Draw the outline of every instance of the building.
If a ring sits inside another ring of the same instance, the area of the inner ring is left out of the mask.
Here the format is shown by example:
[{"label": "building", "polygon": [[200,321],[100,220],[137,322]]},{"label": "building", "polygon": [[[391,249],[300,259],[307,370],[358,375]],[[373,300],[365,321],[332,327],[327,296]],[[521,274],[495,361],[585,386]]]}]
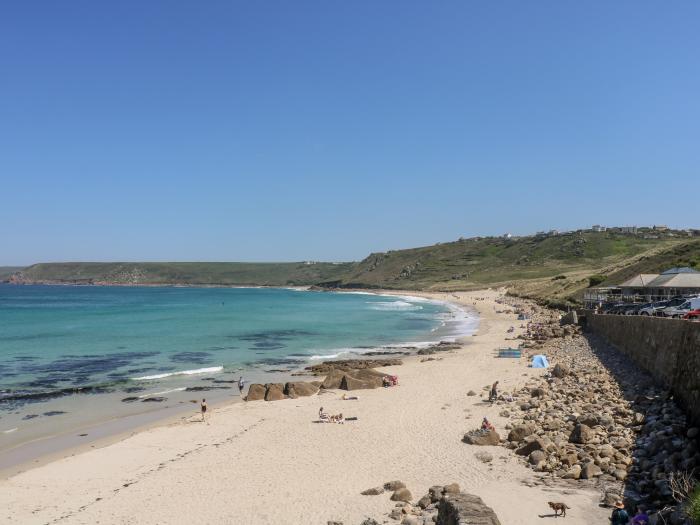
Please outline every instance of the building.
[{"label": "building", "polygon": [[618,286],[622,291],[622,296],[629,298],[636,296],[646,297],[651,299],[662,298],[668,298],[679,295],[700,295],[700,272],[691,268],[685,267],[680,268],[672,268],[665,271],[660,274],[641,274],[626,281]]},{"label": "building", "polygon": [[591,229],[595,232],[604,232],[608,229],[604,226],[600,225],[593,225]]},{"label": "building", "polygon": [[669,230],[669,227],[666,225],[654,225],[653,228],[653,230],[661,232],[665,232]]}]

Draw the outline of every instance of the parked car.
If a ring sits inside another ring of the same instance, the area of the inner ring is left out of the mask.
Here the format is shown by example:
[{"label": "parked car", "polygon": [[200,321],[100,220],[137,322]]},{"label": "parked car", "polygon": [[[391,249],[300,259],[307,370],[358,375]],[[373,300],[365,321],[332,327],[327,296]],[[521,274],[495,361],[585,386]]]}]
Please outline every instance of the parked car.
[{"label": "parked car", "polygon": [[700,320],[700,309],[693,309],[695,310],[691,310],[682,318],[684,319],[693,320],[697,321]]},{"label": "parked car", "polygon": [[648,303],[642,307],[639,311],[639,315],[650,316],[654,316],[658,315],[660,311],[669,306],[669,301],[657,301],[659,302]]},{"label": "parked car", "polygon": [[667,301],[667,306],[657,312],[656,315],[662,316],[666,316],[671,317],[666,312],[681,305],[689,299],[685,297],[675,297]]},{"label": "parked car", "polygon": [[638,315],[642,308],[643,308],[649,305],[649,303],[635,303],[637,304],[632,304],[627,307],[624,311],[624,315]]},{"label": "parked car", "polygon": [[664,309],[663,312],[664,316],[669,317],[678,318],[682,318],[692,310],[700,309],[700,298],[696,297],[685,300],[681,305],[675,306],[671,306]]}]

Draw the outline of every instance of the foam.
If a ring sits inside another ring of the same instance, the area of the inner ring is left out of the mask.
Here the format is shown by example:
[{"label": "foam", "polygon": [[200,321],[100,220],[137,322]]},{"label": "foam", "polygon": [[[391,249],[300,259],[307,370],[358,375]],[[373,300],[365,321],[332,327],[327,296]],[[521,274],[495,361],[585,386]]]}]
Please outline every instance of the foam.
[{"label": "foam", "polygon": [[223,366],[218,366],[214,367],[210,367],[166,373],[137,377],[131,379],[136,381],[143,380],[147,380],[162,379],[168,377],[182,375],[191,375],[211,373],[221,372],[223,370]]},{"label": "foam", "polygon": [[164,391],[151,393],[137,396],[140,399],[142,399],[154,396],[158,396],[174,392],[187,390],[186,389],[186,387],[182,387],[178,388],[170,389]]},{"label": "foam", "polygon": [[416,305],[406,301],[398,300],[399,301],[381,302],[368,302],[370,309],[384,311],[410,311],[421,310],[424,308],[422,306]]}]

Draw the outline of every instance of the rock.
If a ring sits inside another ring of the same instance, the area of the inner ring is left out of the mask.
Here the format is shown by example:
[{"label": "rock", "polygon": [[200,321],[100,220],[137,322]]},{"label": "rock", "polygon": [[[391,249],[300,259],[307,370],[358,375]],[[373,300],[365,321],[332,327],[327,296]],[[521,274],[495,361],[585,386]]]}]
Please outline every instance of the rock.
[{"label": "rock", "polygon": [[561,363],[557,363],[554,367],[552,371],[552,374],[554,377],[561,378],[569,374],[569,367],[566,365]]},{"label": "rock", "polygon": [[361,492],[361,495],[378,495],[384,493],[384,488],[380,487],[374,487]]},{"label": "rock", "polygon": [[345,374],[343,370],[332,368],[327,375],[322,383],[321,387],[325,389],[336,389],[340,388],[340,385]]},{"label": "rock", "polygon": [[343,525],[343,522],[335,521],[327,521],[327,525]]},{"label": "rock", "polygon": [[433,486],[429,488],[429,495],[431,499],[431,502],[434,503],[438,501],[442,498],[444,491],[444,490],[443,486]]},{"label": "rock", "polygon": [[370,369],[363,369],[361,370],[355,370],[346,372],[340,383],[340,389],[351,391],[351,390],[379,388],[383,386],[383,379],[387,374]]},{"label": "rock", "polygon": [[570,467],[562,477],[562,478],[567,479],[579,479],[581,475],[582,467],[578,464],[576,464]]},{"label": "rock", "polygon": [[402,520],[401,524],[404,525],[420,525],[420,523],[418,517],[414,516],[407,516]]},{"label": "rock", "polygon": [[401,360],[397,358],[379,358],[375,359],[354,359],[326,361],[322,363],[313,365],[305,368],[314,375],[329,375],[333,370],[344,371],[391,366],[397,366],[402,364]]},{"label": "rock", "polygon": [[627,471],[623,469],[615,469],[613,473],[614,477],[619,481],[624,481],[627,477]]},{"label": "rock", "polygon": [[380,525],[380,523],[374,519],[370,518],[366,518],[368,519],[363,520],[360,525]]},{"label": "rock", "polygon": [[583,465],[580,477],[582,479],[592,479],[599,476],[603,473],[601,469],[593,462],[590,462]]},{"label": "rock", "polygon": [[149,397],[142,399],[142,402],[162,402],[167,400],[167,398],[160,396],[151,396],[153,397]]},{"label": "rock", "polygon": [[519,442],[523,440],[526,437],[534,433],[535,429],[534,425],[528,424],[521,425],[517,425],[509,432],[508,437],[508,441]]},{"label": "rock", "polygon": [[425,495],[417,502],[417,506],[423,509],[424,509],[429,505],[433,502],[432,501],[430,495]]},{"label": "rock", "polygon": [[569,441],[573,443],[584,444],[591,442],[595,437],[595,431],[588,426],[584,424],[578,423],[574,428],[569,437]]},{"label": "rock", "polygon": [[460,488],[458,484],[457,483],[454,483],[446,485],[443,488],[443,493],[446,494],[455,494],[460,492]]},{"label": "rock", "polygon": [[412,495],[410,491],[406,488],[399,488],[394,492],[390,498],[393,501],[397,501],[410,502],[412,499]]},{"label": "rock", "polygon": [[528,456],[534,451],[538,450],[547,451],[554,447],[550,440],[546,437],[537,437],[529,436],[527,437],[533,439],[525,439],[526,443],[522,446],[516,450],[516,454],[523,456]]},{"label": "rock", "polygon": [[466,433],[463,438],[463,442],[473,445],[484,446],[492,446],[500,444],[500,435],[494,430],[485,431],[477,430]]},{"label": "rock", "polygon": [[480,461],[484,463],[488,463],[492,461],[493,460],[493,456],[489,453],[485,451],[480,451],[474,454],[474,456]]},{"label": "rock", "polygon": [[291,398],[305,397],[309,396],[314,395],[319,392],[319,387],[311,382],[289,382],[285,384],[284,390],[284,394]]},{"label": "rock", "polygon": [[[537,398],[542,398],[546,396],[546,390],[540,387],[536,388],[534,388],[531,392],[531,396]],[[532,405],[532,401],[530,404]]]},{"label": "rock", "polygon": [[474,495],[463,493],[457,493],[441,499],[438,506],[437,525],[501,525],[493,509],[485,505],[482,499]]},{"label": "rock", "polygon": [[265,396],[266,389],[264,385],[260,384],[251,384],[249,388],[248,393],[246,397],[246,401],[251,401],[264,400]]},{"label": "rock", "polygon": [[475,396],[478,394],[475,391],[471,390],[470,389],[467,393],[467,396]]},{"label": "rock", "polygon": [[688,429],[686,434],[687,438],[692,439],[696,438],[700,435],[700,431],[697,427],[693,427]]},{"label": "rock", "polygon": [[538,465],[546,461],[547,456],[544,451],[540,450],[535,450],[529,454],[528,458],[528,462],[532,465]]},{"label": "rock", "polygon": [[265,401],[275,401],[285,399],[284,389],[284,385],[280,383],[273,383],[269,384],[266,384]]},{"label": "rock", "polygon": [[397,480],[395,481],[386,482],[383,486],[384,489],[388,491],[395,491],[401,488],[405,488],[407,486],[402,482]]}]

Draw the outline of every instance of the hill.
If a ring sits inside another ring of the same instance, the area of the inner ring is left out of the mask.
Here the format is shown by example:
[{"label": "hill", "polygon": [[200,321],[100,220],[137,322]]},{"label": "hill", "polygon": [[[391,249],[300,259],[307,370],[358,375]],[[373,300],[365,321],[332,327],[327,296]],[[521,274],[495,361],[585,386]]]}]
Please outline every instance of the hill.
[{"label": "hill", "polygon": [[156,285],[160,284],[203,285],[246,285],[279,286],[308,285],[335,278],[349,268],[350,264],[305,262],[283,263],[188,262],[140,263],[102,263],[76,262],[74,263],[41,263],[30,266],[14,276],[14,282],[59,284],[64,283],[91,284],[143,284]]},{"label": "hill", "polygon": [[700,240],[686,237],[679,237],[680,232],[657,236],[644,232],[633,234],[611,231],[605,232],[577,231],[560,234],[545,234],[516,238],[475,238],[418,248],[371,254],[336,281],[323,283],[328,287],[383,288],[450,291],[500,286],[507,286],[511,293],[562,306],[575,303],[594,275],[598,281],[617,283],[634,274],[678,265],[682,261],[686,265],[700,265]]},{"label": "hill", "polygon": [[605,232],[582,230],[559,234],[553,233],[515,238],[491,237],[465,239],[423,247],[372,254],[360,262],[344,263],[301,262],[289,263],[229,263],[225,262],[157,263],[43,263],[27,267],[12,277],[15,282],[36,283],[231,285],[263,285],[270,286],[315,285],[328,289],[347,288],[447,291],[506,286],[512,294],[531,298],[556,306],[575,304],[590,283],[617,284],[638,273],[656,273],[673,266],[700,267],[700,239],[679,231],[657,232],[643,228],[633,234],[613,229]]}]

